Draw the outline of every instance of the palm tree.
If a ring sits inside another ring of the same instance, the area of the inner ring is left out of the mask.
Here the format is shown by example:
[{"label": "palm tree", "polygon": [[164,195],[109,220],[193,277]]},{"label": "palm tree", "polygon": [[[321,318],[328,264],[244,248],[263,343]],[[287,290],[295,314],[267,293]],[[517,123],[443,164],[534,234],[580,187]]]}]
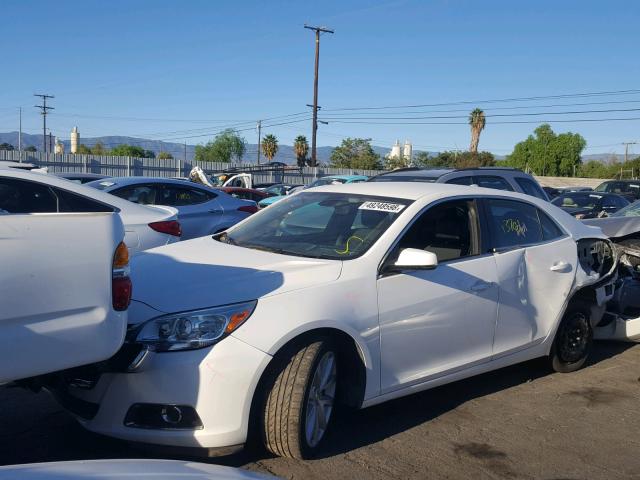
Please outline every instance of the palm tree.
[{"label": "palm tree", "polygon": [[476,108],[470,113],[469,118],[469,123],[471,127],[471,135],[470,152],[475,155],[477,154],[478,147],[480,135],[481,131],[484,129],[486,121],[485,120],[485,116],[483,110]]},{"label": "palm tree", "polygon": [[296,155],[297,161],[297,165],[300,167],[304,167],[306,163],[307,159],[307,155],[309,150],[309,145],[307,140],[304,135],[300,135],[295,138],[294,143],[294,151]]},{"label": "palm tree", "polygon": [[262,142],[262,151],[266,158],[271,162],[275,156],[278,150],[278,141],[276,136],[272,134],[267,134],[264,138]]}]

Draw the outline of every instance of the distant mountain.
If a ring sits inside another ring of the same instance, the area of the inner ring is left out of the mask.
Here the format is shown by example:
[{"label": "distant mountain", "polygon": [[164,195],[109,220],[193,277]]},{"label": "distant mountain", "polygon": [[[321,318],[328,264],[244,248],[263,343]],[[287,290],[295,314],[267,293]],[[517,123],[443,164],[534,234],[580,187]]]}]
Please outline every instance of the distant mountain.
[{"label": "distant mountain", "polygon": [[[125,136],[104,136],[92,138],[81,138],[81,144],[91,147],[100,141],[108,149],[124,144],[139,146],[146,150],[150,150],[157,154],[162,151],[168,152],[175,158],[183,160],[185,156],[185,145],[183,144]],[[290,164],[296,164],[296,157],[292,146],[280,144],[277,154],[273,160]],[[34,146],[41,152],[43,135],[37,135],[22,133],[22,147]],[[248,143],[246,147],[246,152],[242,159],[243,162],[253,163],[257,161],[258,145]],[[330,146],[318,146],[317,151],[318,162],[328,164],[334,147]],[[18,142],[18,132],[0,133],[0,143],[8,143],[17,148]],[[195,150],[195,145],[186,145],[186,158],[189,162],[194,158]],[[386,147],[373,146],[374,151],[381,156],[387,155],[391,149]],[[65,152],[70,152],[70,144],[69,140],[64,140]],[[428,152],[434,155],[438,152]],[[265,160],[261,154],[261,161]]]}]

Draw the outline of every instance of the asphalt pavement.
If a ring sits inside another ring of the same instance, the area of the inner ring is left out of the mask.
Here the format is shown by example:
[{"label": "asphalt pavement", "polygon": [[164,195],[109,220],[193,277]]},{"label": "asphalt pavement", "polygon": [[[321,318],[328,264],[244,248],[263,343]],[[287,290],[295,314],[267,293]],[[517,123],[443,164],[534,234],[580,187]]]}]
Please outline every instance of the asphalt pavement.
[{"label": "asphalt pavement", "polygon": [[[640,345],[600,342],[586,368],[571,374],[551,374],[537,361],[510,367],[363,410],[338,412],[323,457],[312,461],[299,461],[272,457],[256,448],[232,456],[204,460],[294,479],[396,479],[401,478],[468,479],[640,479]],[[86,432],[44,392],[36,394],[16,388],[0,388],[0,465],[34,462],[104,458],[185,458],[136,449],[125,443]]]}]

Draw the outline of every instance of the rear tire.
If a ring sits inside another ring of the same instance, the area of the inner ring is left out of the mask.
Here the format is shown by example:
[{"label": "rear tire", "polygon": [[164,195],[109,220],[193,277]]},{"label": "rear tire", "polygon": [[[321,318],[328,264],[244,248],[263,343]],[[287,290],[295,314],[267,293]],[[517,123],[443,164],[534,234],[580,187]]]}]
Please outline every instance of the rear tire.
[{"label": "rear tire", "polygon": [[570,307],[565,313],[556,334],[549,358],[550,365],[553,370],[560,373],[568,373],[573,372],[579,369],[583,366],[587,359],[591,350],[593,341],[593,330],[590,323],[590,313],[588,309],[583,307]]},{"label": "rear tire", "polygon": [[317,455],[329,427],[336,396],[338,353],[333,343],[327,339],[317,339],[290,350],[279,359],[280,363],[273,372],[272,380],[265,385],[265,396],[262,420],[262,436],[265,447],[275,455],[299,459],[311,458]]}]

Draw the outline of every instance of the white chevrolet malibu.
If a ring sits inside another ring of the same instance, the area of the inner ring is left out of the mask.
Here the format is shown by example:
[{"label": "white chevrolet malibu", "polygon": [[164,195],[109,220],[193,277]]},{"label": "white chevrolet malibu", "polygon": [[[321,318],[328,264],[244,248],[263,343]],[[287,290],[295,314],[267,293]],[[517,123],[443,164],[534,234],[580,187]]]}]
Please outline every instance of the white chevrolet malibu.
[{"label": "white chevrolet malibu", "polygon": [[337,404],[365,407],[536,357],[547,357],[555,371],[570,372],[582,366],[591,348],[593,327],[599,322],[611,292],[616,260],[610,244],[600,230],[583,225],[553,205],[530,196],[475,187],[414,183],[366,183],[323,187],[293,195],[251,217],[226,232],[144,252],[132,264],[134,288],[128,342],[116,357],[89,370],[67,372],[53,391],[89,430],[123,439],[177,447],[234,448],[245,443],[252,428],[259,431],[266,448],[278,455],[307,459],[320,449]]}]

